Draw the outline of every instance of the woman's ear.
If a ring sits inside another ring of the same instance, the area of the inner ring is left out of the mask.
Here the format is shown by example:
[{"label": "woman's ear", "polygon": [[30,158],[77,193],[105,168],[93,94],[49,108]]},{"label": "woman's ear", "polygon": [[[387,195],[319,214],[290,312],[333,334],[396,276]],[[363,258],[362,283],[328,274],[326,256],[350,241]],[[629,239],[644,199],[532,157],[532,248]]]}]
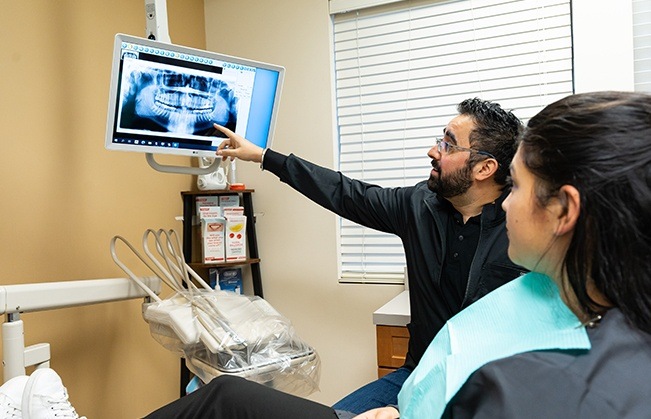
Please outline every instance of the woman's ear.
[{"label": "woman's ear", "polygon": [[558,220],[559,222],[556,231],[556,235],[562,235],[574,230],[575,226],[580,214],[580,209],[581,203],[579,191],[574,186],[568,185],[563,185],[559,190],[557,197],[560,205],[560,210],[558,213]]}]

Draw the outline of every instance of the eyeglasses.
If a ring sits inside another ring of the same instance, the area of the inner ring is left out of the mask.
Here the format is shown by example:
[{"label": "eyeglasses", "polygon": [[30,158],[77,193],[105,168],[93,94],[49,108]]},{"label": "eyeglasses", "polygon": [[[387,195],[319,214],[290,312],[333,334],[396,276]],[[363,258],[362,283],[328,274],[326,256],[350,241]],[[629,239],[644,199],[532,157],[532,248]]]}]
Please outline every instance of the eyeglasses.
[{"label": "eyeglasses", "polygon": [[477,150],[469,148],[462,147],[454,144],[449,143],[445,141],[441,138],[436,138],[436,144],[438,152],[441,153],[451,154],[453,149],[475,153],[486,156],[493,159],[497,160],[495,156],[485,151]]}]

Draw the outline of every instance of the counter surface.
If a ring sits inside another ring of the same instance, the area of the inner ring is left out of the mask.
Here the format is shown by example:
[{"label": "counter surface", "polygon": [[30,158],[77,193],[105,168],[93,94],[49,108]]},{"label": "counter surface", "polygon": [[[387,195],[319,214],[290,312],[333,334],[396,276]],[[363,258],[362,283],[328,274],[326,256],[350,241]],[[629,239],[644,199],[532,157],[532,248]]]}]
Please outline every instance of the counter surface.
[{"label": "counter surface", "polygon": [[410,315],[409,292],[405,290],[377,310],[373,314],[373,323],[376,325],[401,326],[406,326],[410,321]]}]

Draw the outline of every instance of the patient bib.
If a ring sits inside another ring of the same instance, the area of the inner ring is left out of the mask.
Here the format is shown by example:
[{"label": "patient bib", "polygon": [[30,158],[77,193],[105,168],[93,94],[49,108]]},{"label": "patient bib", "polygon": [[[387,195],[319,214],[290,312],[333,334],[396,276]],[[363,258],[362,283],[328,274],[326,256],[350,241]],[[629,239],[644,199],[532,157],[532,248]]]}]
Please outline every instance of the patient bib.
[{"label": "patient bib", "polygon": [[538,273],[528,273],[491,292],[450,319],[435,337],[416,368],[405,382],[398,396],[400,418],[433,418],[441,416],[447,404],[474,371],[489,362],[521,353],[538,350],[567,349],[590,349],[591,345],[586,330],[578,319],[561,300],[557,285],[548,277]]}]

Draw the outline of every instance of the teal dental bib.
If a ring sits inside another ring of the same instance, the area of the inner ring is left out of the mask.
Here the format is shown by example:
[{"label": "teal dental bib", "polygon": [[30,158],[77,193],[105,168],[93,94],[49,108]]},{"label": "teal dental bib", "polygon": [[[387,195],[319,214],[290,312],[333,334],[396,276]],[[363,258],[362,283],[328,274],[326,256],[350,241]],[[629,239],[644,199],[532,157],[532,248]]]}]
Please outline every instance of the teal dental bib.
[{"label": "teal dental bib", "polygon": [[446,405],[474,371],[491,361],[530,351],[560,349],[590,349],[591,345],[586,331],[579,320],[562,301],[557,286],[549,277],[536,273],[528,273],[493,291],[450,319],[435,337],[416,368],[404,384],[398,398],[401,419],[441,417]]}]

